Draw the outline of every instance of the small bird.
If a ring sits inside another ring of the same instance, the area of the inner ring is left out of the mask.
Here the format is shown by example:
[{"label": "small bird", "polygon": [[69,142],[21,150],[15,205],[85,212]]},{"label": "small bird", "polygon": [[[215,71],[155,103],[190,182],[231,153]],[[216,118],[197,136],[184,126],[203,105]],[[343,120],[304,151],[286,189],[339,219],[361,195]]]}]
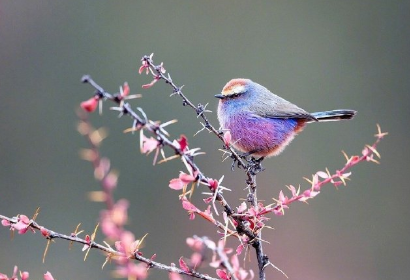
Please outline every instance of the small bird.
[{"label": "small bird", "polygon": [[230,144],[236,149],[247,155],[257,156],[261,158],[275,156],[281,153],[288,144],[293,140],[297,133],[303,130],[307,123],[318,122],[346,120],[352,119],[356,115],[356,110],[343,109],[321,112],[309,113],[286,100],[274,94],[263,86],[248,79],[237,78],[230,81],[225,85],[221,93],[214,96],[220,99],[217,114],[220,125],[223,130],[229,130],[231,135],[231,140]]}]

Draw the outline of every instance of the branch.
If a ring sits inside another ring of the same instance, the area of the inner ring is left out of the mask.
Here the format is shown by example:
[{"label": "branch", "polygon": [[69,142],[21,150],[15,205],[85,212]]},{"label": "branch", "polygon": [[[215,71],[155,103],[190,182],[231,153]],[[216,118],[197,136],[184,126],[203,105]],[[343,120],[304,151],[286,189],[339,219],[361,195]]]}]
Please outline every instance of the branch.
[{"label": "branch", "polygon": [[[289,198],[281,190],[274,204],[265,206],[258,202],[256,176],[262,170],[261,163],[263,158],[257,159],[238,154],[229,144],[230,133],[216,129],[209,121],[206,115],[208,104],[195,106],[182,91],[182,87],[177,86],[166,72],[162,64],[155,65],[151,55],[142,57],[142,64],[139,73],[145,72],[153,76],[152,82],[142,87],[149,88],[162,79],[172,87],[172,95],[180,96],[183,106],[191,107],[203,122],[201,131],[205,129],[217,136],[224,143],[223,150],[233,161],[232,168],[236,165],[245,172],[248,191],[247,201],[250,205],[248,210],[245,202],[235,209],[230,206],[224,197],[221,182],[206,176],[194,162],[194,157],[200,154],[197,149],[189,149],[186,137],[182,135],[179,140],[171,140],[165,127],[175,121],[160,124],[149,119],[141,108],[134,110],[126,100],[136,96],[130,96],[128,84],[120,88],[120,92],[112,94],[107,92],[88,75],[83,76],[82,81],[91,85],[95,90],[94,96],[80,105],[85,111],[92,112],[104,101],[112,101],[118,106],[110,108],[120,112],[120,116],[129,115],[133,121],[132,128],[125,131],[141,131],[140,141],[142,154],[155,151],[154,165],[160,152],[164,161],[180,157],[190,174],[181,173],[179,177],[170,181],[170,187],[174,189],[184,189],[181,198],[183,208],[189,212],[191,220],[197,214],[224,232],[224,238],[217,245],[205,237],[196,239],[214,252],[214,265],[225,268],[217,270],[217,275],[224,280],[245,279],[244,273],[239,266],[236,258],[244,248],[250,245],[255,249],[259,271],[259,279],[266,279],[265,268],[270,265],[283,272],[274,266],[263,252],[261,231],[265,226],[266,214],[271,213],[282,216],[290,204],[297,201],[304,202],[316,196],[324,185],[330,183],[337,187],[345,184],[351,174],[348,170],[360,162],[365,161],[379,162],[374,157],[381,157],[376,148],[381,139],[388,133],[382,133],[379,125],[375,143],[366,145],[361,156],[348,156],[344,153],[347,162],[343,167],[332,174],[328,171],[318,171],[312,176],[312,180],[307,179],[311,184],[311,188],[301,193],[292,186],[287,187],[293,195]],[[3,225],[21,234],[31,231],[39,230],[48,241],[44,256],[45,257],[50,243],[55,239],[62,239],[85,245],[82,251],[87,250],[85,259],[92,248],[105,252],[107,261],[113,259],[123,266],[117,272],[124,276],[139,278],[145,278],[148,268],[154,268],[202,279],[217,279],[197,272],[187,265],[181,256],[179,262],[180,268],[159,263],[154,261],[155,255],[150,258],[143,257],[139,249],[144,238],[136,240],[131,232],[124,230],[123,226],[126,220],[126,210],[129,203],[125,200],[115,201],[112,194],[117,182],[117,176],[110,168],[109,160],[100,156],[98,148],[101,141],[105,137],[103,131],[94,130],[88,122],[84,114],[79,114],[82,121],[79,126],[79,131],[86,136],[91,145],[91,149],[83,150],[82,157],[94,163],[95,177],[101,182],[102,192],[93,192],[91,198],[96,201],[100,199],[106,203],[107,211],[102,212],[101,222],[113,223],[108,227],[103,225],[103,233],[109,238],[117,241],[114,249],[107,244],[103,245],[94,241],[97,227],[92,235],[86,235],[85,239],[79,238],[78,226],[74,233],[67,235],[55,232],[40,225],[35,220],[38,213],[31,219],[24,215],[18,215],[12,218],[0,215]],[[224,223],[213,218],[210,205],[204,212],[191,203],[185,196],[193,191],[186,192],[186,188],[189,183],[206,185],[211,191],[209,198],[203,199],[207,203],[212,202],[216,213],[215,201],[219,201],[224,211]],[[230,250],[225,247],[225,237],[235,235],[241,242],[230,262],[226,252]],[[109,216],[115,211],[121,211],[122,219],[119,223],[111,222]],[[164,154],[164,147],[170,148],[176,155],[166,158]],[[142,133],[144,129],[152,133],[154,137],[148,138]],[[140,261],[138,265],[128,262],[133,259]],[[233,225],[235,230],[228,229],[229,224]]]},{"label": "branch", "polygon": [[[343,152],[346,159],[345,165],[339,170],[332,174],[326,168],[326,172],[322,171],[318,171],[312,176],[312,180],[304,178],[311,183],[311,188],[300,194],[300,189],[296,190],[296,188],[292,186],[288,187],[292,194],[292,198],[289,198],[283,194],[283,191],[280,191],[279,198],[275,200],[277,205],[273,206],[267,206],[266,212],[273,212],[277,215],[283,215],[285,209],[287,209],[289,205],[297,201],[304,202],[318,195],[323,186],[330,183],[337,187],[341,185],[346,185],[346,182],[351,174],[351,172],[346,172],[354,166],[361,162],[365,161],[379,163],[374,157],[381,158],[376,148],[379,143],[388,133],[386,132],[382,132],[380,127],[378,124],[377,126],[378,133],[374,135],[376,138],[375,142],[371,145],[366,145],[362,151],[362,155],[347,156],[347,154]],[[320,178],[324,179],[321,182]]]},{"label": "branch", "polygon": [[146,269],[153,268],[167,271],[171,273],[176,273],[206,280],[218,280],[218,279],[197,272],[193,270],[187,271],[176,267],[163,264],[142,256],[138,249],[130,255],[128,255],[121,251],[115,250],[109,246],[105,246],[96,242],[91,238],[82,239],[77,236],[78,233],[73,233],[69,235],[59,233],[40,225],[33,219],[27,219],[27,216],[21,215],[11,218],[1,215],[0,216],[3,226],[9,226],[11,231],[18,230],[21,234],[25,233],[29,230],[34,231],[38,229],[49,242],[55,239],[61,239],[85,245],[85,248],[93,249],[97,249],[106,253],[107,260],[119,258],[130,259],[134,259],[146,264]]},{"label": "branch", "polygon": [[[143,56],[142,60],[142,65],[139,70],[140,75],[145,70],[147,74],[151,73],[154,78],[151,83],[143,86],[144,89],[150,87],[159,80],[163,80],[172,87],[173,91],[171,96],[176,94],[182,98],[184,106],[188,106],[196,112],[197,116],[202,118],[204,122],[203,127],[217,136],[224,144],[225,151],[230,154],[230,156],[238,166],[244,169],[247,177],[246,182],[249,190],[248,201],[254,208],[258,208],[258,202],[256,189],[257,185],[256,180],[256,174],[262,170],[261,163],[262,159],[256,160],[252,158],[246,163],[243,160],[231,146],[228,145],[229,141],[225,141],[223,133],[215,128],[209,121],[205,113],[208,112],[206,108],[208,104],[204,105],[200,104],[196,106],[183,94],[182,89],[183,86],[180,87],[175,84],[171,78],[170,74],[165,75],[165,70],[162,63],[156,66],[152,58],[153,54],[149,56]],[[263,254],[263,250],[261,241],[261,230],[256,235],[252,232],[250,232],[244,227],[237,227],[252,240],[252,246],[255,248],[260,272],[259,279],[265,279],[264,270],[269,261],[267,256]],[[228,212],[226,213],[229,215],[232,213]]]},{"label": "branch", "polygon": [[[142,59],[142,65],[139,71],[140,75],[146,68],[147,75],[150,72],[154,77],[153,82],[163,79],[167,84],[171,85],[173,92],[172,96],[176,94],[182,98],[184,107],[187,105],[196,111],[197,116],[202,118],[204,122],[203,127],[214,134],[225,144],[224,147],[234,160],[234,163],[237,162],[238,166],[244,169],[247,177],[246,183],[250,192],[248,197],[248,201],[253,207],[257,208],[258,206],[256,191],[256,175],[261,169],[260,162],[252,159],[252,160],[245,163],[232,147],[230,147],[224,137],[222,132],[216,129],[209,121],[205,113],[209,111],[205,110],[208,104],[204,105],[200,104],[196,106],[183,94],[182,89],[183,88],[176,85],[171,78],[170,74],[166,75],[163,66],[163,62],[159,65],[155,65],[152,58],[152,54],[149,56],[144,56]],[[247,232],[246,227],[241,230],[254,241],[252,244],[256,251],[259,266],[259,270],[263,275],[264,268],[268,262],[267,256],[263,254],[262,242],[258,241],[262,239],[260,230],[255,237],[253,233]],[[266,277],[260,274],[260,279],[264,279]],[[152,84],[148,85],[152,87]]]},{"label": "branch", "polygon": [[[123,96],[119,93],[111,94],[107,92],[88,75],[82,77],[83,83],[88,83],[96,89],[95,95],[90,99],[98,102],[101,100],[108,100],[120,105],[112,109],[120,111],[121,114],[130,116],[134,120],[132,131],[139,130],[143,128],[154,134],[156,138],[151,140],[150,149],[147,146],[148,152],[154,150],[158,150],[165,146],[169,147],[174,151],[176,155],[180,156],[185,163],[191,168],[196,175],[196,180],[205,185],[215,194],[215,200],[219,201],[228,217],[231,217],[235,212],[225,199],[219,186],[214,180],[205,176],[198,166],[194,163],[193,159],[196,154],[197,149],[188,150],[181,146],[178,142],[172,141],[166,136],[166,132],[162,126],[149,120],[141,108],[138,108],[142,115],[142,117],[132,109],[130,104],[125,102]],[[244,225],[242,220],[236,217],[236,222],[241,225],[239,228],[238,233],[248,235],[250,240],[257,240],[257,235]],[[146,152],[145,148],[141,149]]]},{"label": "branch", "polygon": [[[78,114],[81,120],[78,126],[78,130],[88,141],[91,147],[90,149],[82,150],[81,154],[82,158],[93,163],[95,177],[100,183],[103,191],[95,191],[90,194],[91,200],[102,202],[106,202],[107,210],[103,210],[100,219],[102,226],[102,232],[111,240],[125,239],[123,235],[130,235],[130,233],[124,230],[124,226],[127,222],[127,216],[128,200],[122,199],[115,204],[112,191],[117,187],[117,175],[110,170],[109,159],[100,157],[99,147],[105,136],[105,129],[94,129],[87,118],[87,114],[81,110]],[[226,268],[232,276],[233,280],[238,280],[235,276],[235,272],[240,270],[240,266],[233,269],[226,257],[225,256],[221,266]],[[198,208],[197,214],[201,215],[205,218],[209,220],[222,230],[225,230],[225,226],[218,221],[214,219],[207,213],[200,212]],[[202,239],[196,238],[195,240],[196,246],[190,246],[195,251],[198,247],[199,240],[201,240],[201,244],[208,244],[208,248],[215,251],[211,245],[216,244],[204,236]],[[191,273],[192,271],[190,267],[186,265],[181,256],[180,265],[182,269]],[[195,261],[191,267],[198,267],[200,264]],[[237,235],[237,233],[229,230],[228,234],[233,235]],[[187,239],[188,246],[189,243]]]},{"label": "branch", "polygon": [[[151,56],[142,57],[142,65],[139,72],[145,71],[153,76],[153,80],[142,88],[148,88],[154,85],[158,80],[163,80],[172,87],[172,95],[177,95],[181,97],[184,105],[194,109],[195,113],[204,120],[203,128],[215,134],[219,139],[225,143],[224,148],[231,158],[245,171],[249,193],[247,200],[251,206],[247,213],[236,213],[229,205],[222,195],[222,189],[219,181],[205,177],[198,166],[194,164],[193,159],[197,150],[185,150],[186,144],[186,138],[171,142],[162,127],[148,119],[142,109],[138,108],[143,117],[139,116],[124,100],[122,93],[110,94],[106,92],[88,76],[84,76],[83,81],[91,84],[96,90],[94,100],[111,100],[120,105],[114,109],[119,111],[123,114],[129,114],[134,120],[133,130],[138,130],[147,129],[157,137],[148,139],[141,133],[142,152],[150,152],[156,149],[155,162],[160,149],[163,155],[162,147],[167,146],[174,150],[175,154],[181,157],[191,174],[181,173],[180,178],[171,180],[170,186],[183,185],[187,182],[197,182],[207,185],[212,192],[213,200],[218,200],[223,207],[225,212],[234,224],[237,233],[248,237],[246,242],[254,247],[257,256],[259,271],[259,279],[265,279],[264,269],[270,264],[268,257],[263,253],[261,231],[264,226],[264,216],[271,211],[278,215],[283,212],[287,205],[295,201],[305,201],[315,196],[322,185],[329,183],[340,184],[349,176],[344,171],[358,162],[344,168],[333,175],[318,172],[312,183],[312,189],[306,191],[300,195],[291,185],[292,198],[286,198],[281,191],[277,204],[265,206],[258,202],[256,190],[256,174],[262,170],[260,163],[262,159],[257,160],[251,157],[249,160],[245,157],[237,154],[229,145],[225,138],[230,134],[221,132],[211,125],[205,113],[207,105],[200,104],[196,106],[183,94],[182,89],[173,82],[169,74],[165,75],[163,64],[155,65]],[[183,205],[193,218],[195,212],[221,229],[222,224],[217,222],[207,211],[201,211],[191,203],[183,200]],[[366,153],[359,161],[370,158],[370,154],[374,151],[370,145]],[[318,175],[326,180],[319,182]],[[335,178],[340,178],[340,182],[334,182]],[[227,226],[225,226],[225,236],[227,232]],[[186,195],[184,187],[183,197]],[[185,147],[181,144],[185,142]]]}]

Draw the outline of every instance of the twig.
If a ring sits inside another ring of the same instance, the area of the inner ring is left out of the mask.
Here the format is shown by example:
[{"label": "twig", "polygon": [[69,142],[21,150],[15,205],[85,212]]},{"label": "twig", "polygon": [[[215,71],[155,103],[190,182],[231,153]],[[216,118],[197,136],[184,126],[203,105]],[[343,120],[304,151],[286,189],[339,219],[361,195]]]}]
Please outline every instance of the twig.
[{"label": "twig", "polygon": [[[172,80],[170,74],[166,75],[162,63],[156,66],[152,58],[153,55],[142,57],[142,65],[140,69],[140,73],[145,69],[150,70],[150,72],[154,77],[155,82],[161,79],[171,86],[173,90],[173,95],[177,95],[181,97],[183,101],[183,105],[191,107],[196,112],[197,116],[203,119],[205,128],[213,133],[224,143],[223,133],[215,128],[208,119],[206,115],[206,106],[199,104],[196,106],[186,97],[182,91],[182,87],[177,86]],[[235,162],[237,162],[239,167],[243,168],[247,177],[246,182],[249,190],[248,201],[251,205],[257,209],[258,203],[256,191],[257,187],[256,179],[256,175],[261,169],[260,165],[261,161],[253,160],[252,159],[246,163],[242,159],[232,147],[224,145],[224,148],[228,150]],[[259,279],[265,279],[264,269],[269,261],[267,256],[263,254],[262,243],[258,240],[261,240],[261,230],[256,235],[243,228],[243,233],[247,235],[253,241],[251,245],[255,248],[257,257],[260,275],[259,274]],[[227,211],[225,212],[230,216],[233,212]]]},{"label": "twig", "polygon": [[[31,219],[27,225],[27,227],[33,230],[37,230],[41,231],[44,237],[49,240],[57,239],[61,239],[89,246],[90,248],[94,248],[104,252],[111,258],[118,257],[123,257],[127,258],[128,256],[108,246],[105,246],[94,241],[88,241],[85,239],[80,238],[73,234],[69,235],[59,233],[49,229],[42,226],[32,219]],[[144,263],[147,265],[147,268],[154,268],[189,276],[194,277],[199,279],[210,280],[218,280],[218,279],[197,272],[193,270],[189,271],[185,271],[181,269],[174,266],[170,266],[154,261],[151,259],[144,257],[137,252],[133,254],[132,258]],[[2,215],[0,215],[0,219],[7,221],[11,224],[10,227],[13,231],[12,225],[19,223],[19,218],[17,217],[10,218]]]},{"label": "twig", "polygon": [[[183,158],[193,170],[197,172],[198,180],[207,186],[211,185],[210,179],[203,174],[199,167],[195,164],[191,155],[180,149],[181,148],[172,141],[159,129],[159,125],[149,121],[139,115],[132,109],[130,104],[125,102],[119,98],[119,93],[111,94],[107,92],[92,79],[89,75],[85,75],[82,79],[83,83],[88,83],[96,89],[95,96],[103,100],[110,100],[120,105],[121,112],[125,115],[129,115],[134,121],[134,127],[143,127],[155,135],[158,142],[163,146],[167,146],[172,149],[175,153]],[[228,203],[219,190],[216,194],[216,200],[220,202],[226,213],[230,218],[234,212],[233,208]],[[250,240],[254,240],[257,236],[250,230],[246,230],[244,225],[242,233],[249,235]],[[238,219],[237,222],[241,223],[242,221]],[[211,188],[212,191],[215,191]]]}]

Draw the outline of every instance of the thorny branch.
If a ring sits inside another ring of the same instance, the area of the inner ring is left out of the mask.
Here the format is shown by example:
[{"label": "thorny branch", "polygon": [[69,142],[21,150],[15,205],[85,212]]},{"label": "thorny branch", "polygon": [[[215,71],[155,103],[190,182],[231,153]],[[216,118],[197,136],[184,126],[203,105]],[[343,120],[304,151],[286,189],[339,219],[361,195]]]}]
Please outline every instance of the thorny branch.
[{"label": "thorny branch", "polygon": [[[120,105],[121,113],[125,115],[129,114],[134,121],[133,127],[137,129],[143,127],[148,130],[156,136],[156,140],[163,146],[167,146],[174,150],[175,154],[180,156],[190,165],[193,170],[197,172],[198,180],[202,183],[208,186],[212,185],[208,177],[205,176],[198,166],[194,163],[192,154],[185,152],[176,144],[168,138],[160,128],[160,125],[149,121],[144,114],[145,117],[140,116],[132,109],[130,104],[125,102],[120,97],[119,93],[111,94],[107,92],[93,80],[90,76],[86,75],[82,79],[83,82],[88,83],[96,89],[95,95],[100,99],[112,101]],[[216,190],[216,200],[220,202],[228,216],[230,216],[235,212],[225,199],[220,191]],[[234,152],[239,162],[248,168],[246,171],[249,175],[248,184],[256,187],[255,176],[250,173],[252,168],[246,165],[233,149],[232,151],[234,155]],[[244,226],[240,227],[241,233],[247,234],[251,241],[258,237],[257,236]],[[171,81],[165,80],[174,88],[184,96],[183,99],[186,104],[191,104],[195,108],[196,108],[182,93],[179,87],[178,87]],[[208,126],[212,128],[216,135],[223,141],[223,137],[209,122],[203,112],[199,114],[206,120]],[[240,218],[236,221],[241,223]],[[159,66],[154,67],[159,69]]]},{"label": "thorny branch", "polygon": [[[199,104],[196,106],[186,97],[182,91],[182,87],[177,86],[173,81],[169,73],[166,75],[162,63],[156,66],[152,58],[153,54],[149,56],[143,56],[142,61],[142,65],[139,72],[142,73],[145,69],[148,75],[149,71],[154,77],[154,79],[148,87],[155,83],[157,81],[162,79],[163,80],[172,87],[173,91],[172,95],[177,95],[182,98],[184,106],[188,106],[195,110],[198,117],[201,117],[204,122],[203,128],[213,133],[223,142],[224,142],[223,132],[217,129],[211,124],[206,115],[207,109],[206,111],[207,104],[205,105]],[[254,208],[258,209],[256,174],[262,170],[261,164],[261,160],[257,160],[251,157],[251,159],[244,161],[242,157],[231,147],[225,144],[224,148],[230,155],[233,160],[237,163],[238,167],[243,168],[247,177],[246,183],[248,187],[249,191],[247,200]],[[243,226],[241,221],[241,225],[237,227],[238,232],[246,234],[252,242],[252,246],[255,248],[258,261],[260,275],[260,279],[265,279],[264,269],[269,262],[268,257],[263,254],[263,249],[261,241],[261,231],[256,232],[256,236],[253,232],[249,232],[247,228]],[[226,213],[231,217],[232,212],[225,209]]]},{"label": "thorny branch", "polygon": [[[264,215],[270,212],[274,212],[277,216],[283,214],[284,209],[291,203],[298,201],[305,201],[313,197],[318,194],[321,186],[327,183],[332,183],[336,185],[341,184],[351,174],[343,173],[348,169],[362,160],[369,160],[375,151],[375,147],[380,139],[385,135],[379,131],[379,135],[381,135],[376,143],[368,148],[365,155],[357,160],[349,159],[345,167],[332,176],[328,171],[326,176],[322,172],[318,172],[311,181],[312,185],[311,189],[299,194],[299,190],[297,190],[291,186],[292,196],[290,199],[281,193],[275,203],[267,206],[258,203],[256,192],[256,176],[258,172],[262,170],[261,163],[261,159],[247,158],[238,154],[226,143],[223,132],[216,129],[209,121],[206,115],[206,105],[199,104],[196,106],[186,97],[182,91],[182,87],[176,85],[169,74],[165,75],[166,72],[162,64],[155,65],[151,55],[142,57],[142,65],[139,72],[144,72],[153,76],[152,82],[142,87],[147,88],[155,84],[158,80],[163,80],[172,87],[173,91],[171,95],[177,95],[182,98],[184,106],[188,106],[193,109],[197,115],[204,121],[203,128],[215,134],[219,139],[225,143],[224,149],[239,167],[245,170],[247,178],[246,182],[249,190],[247,201],[251,204],[251,209],[245,213],[238,213],[227,203],[222,194],[222,190],[215,186],[214,180],[206,177],[199,168],[193,161],[194,154],[183,150],[177,145],[169,140],[159,125],[148,120],[145,114],[139,107],[142,117],[132,110],[131,106],[122,99],[120,93],[112,94],[108,93],[100,86],[88,76],[83,76],[83,81],[89,83],[96,89],[95,96],[98,100],[110,100],[120,105],[117,109],[122,113],[130,115],[134,121],[134,128],[137,130],[143,128],[148,130],[156,136],[156,139],[161,146],[167,146],[174,150],[175,154],[181,156],[183,160],[190,166],[196,175],[198,181],[208,186],[214,194],[214,199],[220,202],[223,207],[226,214],[234,222],[237,234],[247,236],[247,243],[253,246],[256,252],[258,262],[259,274],[259,279],[265,279],[265,275],[264,271],[267,265],[272,265],[267,256],[263,253],[261,231],[264,225],[263,223]],[[190,212],[195,212],[216,225],[221,229],[221,225],[194,206],[187,203],[188,207],[183,207]],[[254,222],[254,226],[250,229],[249,225],[250,221]],[[319,173],[321,178],[325,178],[324,182],[319,180],[318,181]],[[339,178],[341,181],[334,181]]]},{"label": "thorny branch", "polygon": [[[102,210],[100,220],[102,233],[110,240],[125,240],[124,236],[130,235],[123,227],[127,222],[127,216],[126,209],[129,204],[122,199],[115,203],[112,193],[116,186],[117,180],[117,176],[115,172],[111,171],[110,162],[107,158],[101,157],[99,150],[100,145],[106,135],[105,130],[101,128],[97,129],[93,128],[89,121],[86,113],[81,110],[78,113],[80,120],[78,127],[78,131],[87,139],[90,145],[90,149],[85,149],[81,151],[81,157],[93,164],[95,170],[94,172],[96,179],[100,182],[101,186],[102,192],[91,192],[90,195],[91,200],[96,201],[105,202],[107,206],[107,210]],[[232,277],[233,280],[238,280],[234,273],[248,273],[243,271],[242,272],[240,267],[232,267],[225,253],[224,243],[220,246],[215,246],[214,242],[205,237],[202,238],[196,237],[187,239],[187,244],[194,242],[196,246],[189,246],[195,251],[201,243],[214,252],[214,259],[217,255],[221,262],[213,262],[216,264],[215,268],[222,267],[226,269]],[[191,266],[186,265],[181,257],[180,262],[180,267],[191,273],[193,267],[199,267],[200,262],[192,261]],[[225,226],[207,214],[205,217],[223,231],[225,230]],[[228,229],[228,235],[236,235],[238,234]],[[125,86],[122,92],[129,92],[128,86]],[[125,267],[124,263],[120,263],[120,267]],[[202,211],[197,213],[201,215]]]},{"label": "thorny branch", "polygon": [[[311,188],[302,193],[292,186],[288,187],[292,194],[289,199],[281,190],[275,202],[265,206],[257,200],[256,189],[256,174],[262,170],[261,159],[249,158],[238,154],[226,141],[224,132],[216,129],[209,121],[206,115],[206,105],[199,104],[195,106],[183,93],[181,88],[174,83],[169,74],[165,75],[163,64],[155,65],[151,55],[142,57],[142,65],[139,72],[151,73],[154,78],[151,83],[142,87],[147,89],[158,81],[163,80],[172,87],[172,95],[177,95],[181,97],[184,105],[194,109],[196,115],[203,120],[202,127],[214,134],[224,143],[224,152],[233,159],[233,164],[244,170],[247,178],[246,182],[249,192],[247,201],[250,205],[248,210],[245,202],[234,210],[223,197],[223,188],[219,182],[206,176],[193,161],[198,149],[189,150],[181,145],[182,141],[171,141],[164,128],[165,124],[161,125],[148,119],[141,107],[134,111],[129,103],[125,102],[126,98],[122,88],[119,93],[112,94],[107,92],[88,75],[83,76],[82,81],[91,84],[95,90],[94,97],[87,101],[83,108],[91,112],[103,101],[110,100],[118,105],[115,110],[120,111],[121,115],[129,115],[133,121],[132,131],[145,129],[151,132],[154,136],[156,154],[154,162],[159,151],[163,152],[162,148],[166,146],[172,149],[176,156],[170,158],[180,157],[193,173],[189,174],[195,178],[189,182],[196,182],[206,185],[211,190],[213,201],[219,201],[223,208],[226,215],[225,225],[213,218],[209,210],[201,211],[185,198],[185,189],[182,198],[183,208],[189,212],[191,216],[197,214],[214,224],[218,228],[225,231],[225,237],[232,235],[240,239],[241,244],[237,249],[238,256],[242,250],[250,244],[255,249],[258,261],[259,279],[266,279],[264,270],[269,264],[277,269],[263,252],[261,234],[264,225],[265,215],[272,212],[277,215],[283,215],[290,204],[297,201],[304,202],[316,196],[320,191],[323,185],[330,183],[337,187],[346,181],[350,175],[347,171],[352,167],[362,161],[369,161],[378,162],[375,158],[380,156],[376,149],[377,144],[388,133],[383,133],[378,125],[377,141],[372,145],[366,145],[361,156],[345,156],[347,161],[343,168],[331,174],[326,168],[326,172],[320,171],[313,175],[312,180],[308,180],[311,184]],[[94,242],[95,232],[91,237],[87,235],[85,239],[79,238],[77,233],[66,235],[58,233],[40,226],[35,220],[22,215],[11,218],[0,215],[3,225],[8,226],[14,231],[40,230],[44,237],[50,241],[59,238],[83,244],[89,249],[95,248],[105,252],[108,260],[125,257],[138,260],[147,268],[156,268],[201,279],[215,279],[207,275],[201,274],[189,268],[184,261],[180,258],[180,269],[173,265],[168,266],[142,256],[137,247],[130,255],[119,249],[115,250],[108,245],[106,246]],[[222,266],[226,268],[229,274],[221,270],[216,272],[220,278],[225,280],[238,279],[232,272],[232,268],[223,253],[219,253]],[[111,209],[115,204],[113,200],[106,199],[107,208]],[[96,170],[100,159],[92,161]],[[228,218],[235,230],[228,229]],[[223,251],[212,245],[214,252]],[[98,154],[98,149],[92,145],[94,152]],[[110,192],[106,194],[112,198]]]},{"label": "thorny branch", "polygon": [[[121,257],[122,258],[131,258],[139,261],[147,265],[146,269],[154,268],[193,277],[200,279],[209,280],[219,280],[204,274],[199,273],[193,270],[188,271],[178,268],[174,266],[170,266],[160,263],[148,258],[144,257],[138,252],[134,252],[132,256],[128,256],[123,253],[119,251],[115,250],[109,246],[105,246],[96,242],[93,240],[88,240],[80,238],[75,234],[68,235],[56,232],[52,230],[46,228],[37,223],[34,219],[32,219],[26,222],[26,229],[35,230],[39,230],[46,239],[50,241],[54,239],[62,239],[77,243],[82,244],[90,248],[94,248],[104,252],[107,254],[107,260]],[[10,218],[2,215],[0,215],[0,219],[3,221],[7,221],[10,223],[11,229],[13,229],[12,225],[16,225],[21,221],[19,216]]]},{"label": "thorny branch", "polygon": [[[133,127],[136,129],[143,127],[155,135],[156,135],[157,141],[163,146],[167,146],[174,150],[175,154],[180,156],[190,165],[193,170],[198,172],[198,180],[206,185],[210,185],[209,179],[202,173],[198,166],[194,163],[192,154],[184,152],[179,146],[172,141],[165,135],[161,126],[148,120],[144,112],[142,116],[138,115],[131,107],[130,103],[123,102],[123,100],[119,98],[119,93],[111,94],[107,92],[93,80],[90,76],[86,75],[87,76],[83,76],[82,81],[91,85],[96,89],[95,95],[99,98],[105,100],[109,100],[117,103],[120,107],[122,114],[126,115],[128,114],[134,121]],[[221,193],[217,193],[216,199],[221,203],[224,208],[225,212],[230,216],[234,211],[226,201]]]},{"label": "thorny branch", "polygon": [[[205,176],[197,165],[193,162],[193,154],[188,151],[182,150],[179,145],[172,141],[165,135],[164,131],[160,125],[148,120],[144,112],[139,108],[142,116],[132,109],[131,105],[123,100],[120,93],[111,94],[107,92],[90,77],[87,75],[82,78],[83,83],[88,83],[96,89],[95,96],[100,100],[109,100],[119,105],[118,109],[122,114],[131,116],[134,122],[133,127],[135,129],[139,129],[144,128],[152,133],[156,136],[156,140],[163,146],[167,146],[173,150],[174,150],[175,154],[181,156],[186,163],[196,172],[198,181],[208,186],[215,195],[215,200],[219,201],[228,217],[232,218],[237,225],[236,229],[239,235],[245,234],[248,238],[249,242],[256,250],[258,260],[268,261],[266,256],[259,256],[262,252],[262,244],[260,241],[260,232],[256,232],[248,227],[245,222],[240,216],[233,218],[232,216],[235,212],[225,199],[221,191],[212,179]],[[256,185],[255,178],[255,174],[250,174],[252,167],[248,167],[247,172],[251,179],[247,180],[253,185],[252,189],[255,190]],[[223,138],[210,124],[203,112],[199,114],[205,119],[209,126],[213,128],[218,136],[223,140]],[[214,220],[213,221],[218,228],[226,227]],[[192,104],[184,95],[183,99],[186,104]],[[257,208],[256,196],[254,196],[253,203]],[[265,267],[267,263],[262,263],[260,267]],[[170,80],[170,84],[177,88]],[[242,161],[240,157],[236,155],[238,159]]]}]

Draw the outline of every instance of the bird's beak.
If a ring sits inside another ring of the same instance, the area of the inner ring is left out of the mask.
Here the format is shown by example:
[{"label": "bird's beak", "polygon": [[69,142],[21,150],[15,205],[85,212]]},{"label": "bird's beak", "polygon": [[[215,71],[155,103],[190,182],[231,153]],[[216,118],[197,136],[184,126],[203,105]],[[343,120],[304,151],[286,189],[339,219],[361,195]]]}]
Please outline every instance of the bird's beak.
[{"label": "bird's beak", "polygon": [[225,95],[221,94],[216,94],[215,97],[220,99],[224,99],[225,97]]}]

